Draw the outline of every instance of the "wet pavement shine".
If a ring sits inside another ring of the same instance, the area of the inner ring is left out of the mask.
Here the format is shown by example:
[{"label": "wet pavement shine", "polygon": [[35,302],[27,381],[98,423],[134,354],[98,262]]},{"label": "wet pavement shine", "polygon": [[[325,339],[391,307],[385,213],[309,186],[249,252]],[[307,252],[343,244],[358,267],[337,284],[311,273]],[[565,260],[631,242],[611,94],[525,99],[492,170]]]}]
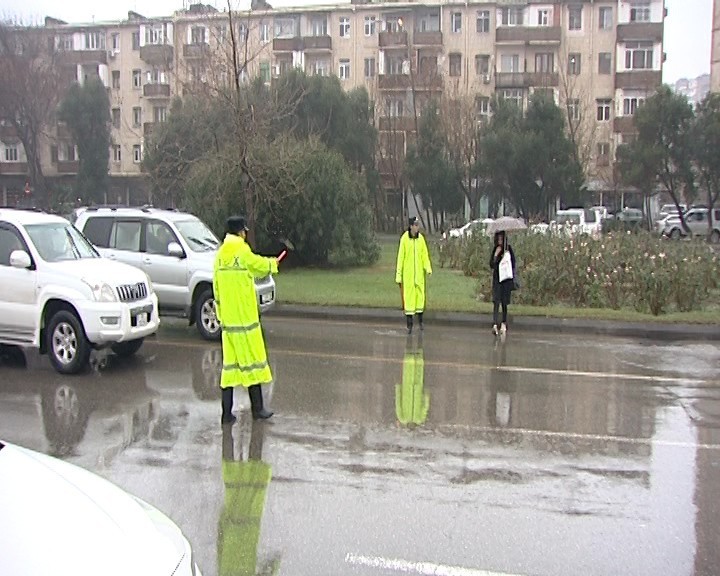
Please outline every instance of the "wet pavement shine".
[{"label": "wet pavement shine", "polygon": [[251,422],[245,390],[235,392],[239,423],[221,428],[218,381],[222,359],[219,346],[199,340],[192,330],[171,321],[129,361],[97,353],[93,370],[78,377],[59,376],[35,353],[6,349],[0,362],[0,438],[68,460],[101,475],[166,512],[186,533],[205,576],[236,575],[442,574],[452,576],[507,575],[720,575],[720,343],[672,342],[512,332],[502,342],[483,329],[430,326],[407,337],[400,317],[397,324],[265,317],[264,326],[275,383],[265,390],[266,401],[277,413],[268,423]]}]

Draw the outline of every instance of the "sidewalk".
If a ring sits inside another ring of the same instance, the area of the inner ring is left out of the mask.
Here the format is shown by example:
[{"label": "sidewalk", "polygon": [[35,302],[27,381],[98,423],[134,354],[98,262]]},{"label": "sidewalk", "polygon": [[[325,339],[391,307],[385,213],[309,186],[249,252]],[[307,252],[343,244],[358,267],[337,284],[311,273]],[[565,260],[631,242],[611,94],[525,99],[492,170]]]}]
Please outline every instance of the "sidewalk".
[{"label": "sidewalk", "polygon": [[[552,332],[557,333],[615,336],[665,341],[685,341],[689,340],[710,341],[720,341],[720,325],[714,324],[640,323],[596,320],[531,317],[513,317],[511,312],[508,325],[512,330]],[[298,317],[344,321],[369,321],[404,325],[401,310],[366,308],[307,306],[284,304],[277,304],[269,314],[273,316]],[[490,330],[492,320],[491,315],[463,313],[451,313],[427,311],[425,315],[426,323],[452,326],[472,327],[481,330]]]}]

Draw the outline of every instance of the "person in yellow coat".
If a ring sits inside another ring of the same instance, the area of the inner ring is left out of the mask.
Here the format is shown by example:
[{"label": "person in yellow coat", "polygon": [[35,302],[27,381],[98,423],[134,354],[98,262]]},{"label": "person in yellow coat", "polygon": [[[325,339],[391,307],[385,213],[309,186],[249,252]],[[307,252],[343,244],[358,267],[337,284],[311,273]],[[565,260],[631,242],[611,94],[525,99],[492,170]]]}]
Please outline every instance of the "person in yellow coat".
[{"label": "person in yellow coat", "polygon": [[403,360],[402,383],[396,386],[396,413],[397,419],[403,426],[418,426],[425,423],[429,411],[430,397],[428,393],[424,391],[424,358],[421,335],[416,348],[412,346],[411,337],[407,342]]},{"label": "person in yellow coat", "polygon": [[409,219],[409,229],[401,236],[397,257],[395,282],[400,285],[404,312],[406,316],[406,321],[408,333],[412,333],[413,323],[413,317],[417,314],[421,331],[423,327],[423,315],[425,307],[426,281],[426,275],[433,274],[427,246],[423,235],[419,231],[420,222],[416,216]]},{"label": "person in yellow coat", "polygon": [[278,272],[278,259],[255,255],[245,240],[248,230],[245,218],[233,215],[227,222],[227,234],[217,253],[214,266],[213,286],[217,318],[220,322],[222,330],[222,347],[223,363],[221,375],[222,401],[221,424],[233,424],[237,419],[232,413],[234,387],[241,386],[248,388],[253,419],[268,419],[274,414],[264,408],[261,385],[272,383],[272,375],[267,356],[259,315],[254,279]]}]

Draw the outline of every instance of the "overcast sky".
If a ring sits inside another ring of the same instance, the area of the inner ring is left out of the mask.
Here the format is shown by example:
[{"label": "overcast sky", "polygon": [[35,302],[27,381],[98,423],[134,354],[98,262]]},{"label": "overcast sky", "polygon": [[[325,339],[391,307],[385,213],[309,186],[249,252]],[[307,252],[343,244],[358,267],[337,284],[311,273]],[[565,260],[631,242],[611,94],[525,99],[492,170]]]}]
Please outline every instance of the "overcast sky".
[{"label": "overcast sky", "polygon": [[[665,29],[665,51],[667,55],[664,71],[664,81],[670,84],[683,77],[692,78],[710,71],[710,60],[712,17],[712,0],[666,0],[668,12]],[[73,23],[108,20],[117,20],[125,18],[129,9],[149,17],[170,15],[173,11],[183,8],[183,0],[117,0],[105,2],[96,0],[68,0],[61,2],[54,0],[0,0],[0,18],[21,17],[24,22],[32,21],[39,22],[47,15]],[[276,7],[307,4],[330,4],[335,0],[269,0]],[[214,5],[220,9],[227,5],[225,0],[204,0],[204,3]],[[231,0],[233,6],[249,6],[249,0]]]}]

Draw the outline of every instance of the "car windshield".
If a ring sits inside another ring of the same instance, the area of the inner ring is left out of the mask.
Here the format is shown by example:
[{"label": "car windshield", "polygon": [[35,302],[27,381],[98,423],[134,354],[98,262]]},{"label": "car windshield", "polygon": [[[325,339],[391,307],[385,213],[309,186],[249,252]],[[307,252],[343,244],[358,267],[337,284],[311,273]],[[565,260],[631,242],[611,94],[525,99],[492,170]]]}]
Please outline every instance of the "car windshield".
[{"label": "car windshield", "polygon": [[176,227],[191,249],[196,252],[204,252],[213,251],[217,249],[220,243],[218,239],[208,227],[199,219],[176,221],[175,223]]},{"label": "car windshield", "polygon": [[580,216],[576,214],[557,214],[556,222],[560,225],[564,224],[568,224],[579,225],[580,223]]},{"label": "car windshield", "polygon": [[28,225],[26,229],[41,258],[48,262],[55,262],[99,257],[98,253],[80,232],[72,224],[59,222],[52,223]]}]

